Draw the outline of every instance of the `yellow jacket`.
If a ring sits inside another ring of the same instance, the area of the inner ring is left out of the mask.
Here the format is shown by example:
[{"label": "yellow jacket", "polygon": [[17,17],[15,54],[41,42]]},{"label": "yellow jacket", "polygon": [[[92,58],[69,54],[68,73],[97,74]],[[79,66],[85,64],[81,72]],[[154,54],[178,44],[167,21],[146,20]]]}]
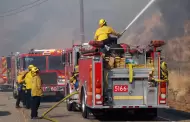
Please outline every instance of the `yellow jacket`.
[{"label": "yellow jacket", "polygon": [[98,28],[96,31],[96,32],[94,36],[94,40],[97,41],[102,41],[106,39],[108,39],[110,34],[117,36],[119,35],[114,31],[115,30],[111,27],[107,26],[105,26]]},{"label": "yellow jacket", "polygon": [[19,73],[17,77],[17,82],[19,83],[23,83],[24,81],[25,76],[27,72],[25,71],[23,71]]},{"label": "yellow jacket", "polygon": [[32,80],[31,95],[34,96],[42,96],[43,92],[42,94],[42,90],[41,86],[42,84],[40,76],[35,74],[32,74],[33,77]]},{"label": "yellow jacket", "polygon": [[31,84],[32,81],[31,82],[32,79],[33,78],[30,70],[26,75],[24,80],[25,80],[26,85],[26,89],[31,89],[32,85],[32,82]]}]

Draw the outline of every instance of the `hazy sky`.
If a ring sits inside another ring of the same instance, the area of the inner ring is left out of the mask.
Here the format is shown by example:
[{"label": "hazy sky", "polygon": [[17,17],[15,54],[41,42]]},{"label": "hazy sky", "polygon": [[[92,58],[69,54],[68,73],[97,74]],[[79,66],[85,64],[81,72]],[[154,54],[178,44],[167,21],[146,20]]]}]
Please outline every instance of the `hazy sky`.
[{"label": "hazy sky", "polygon": [[[36,0],[0,0],[0,55],[5,55],[10,54],[11,51],[25,51],[31,48],[61,48],[70,47],[72,39],[76,40],[80,40],[79,33],[80,22],[79,13],[79,0],[50,0],[44,3],[33,8],[15,15],[11,16],[2,17],[3,13],[12,9],[18,8],[18,7]],[[101,18],[105,18],[108,22],[108,24],[112,25],[116,30],[121,31],[125,28],[141,9],[147,4],[149,0],[84,0],[84,4],[85,28],[85,32],[86,40],[93,39],[93,34],[97,27],[98,20]]]}]

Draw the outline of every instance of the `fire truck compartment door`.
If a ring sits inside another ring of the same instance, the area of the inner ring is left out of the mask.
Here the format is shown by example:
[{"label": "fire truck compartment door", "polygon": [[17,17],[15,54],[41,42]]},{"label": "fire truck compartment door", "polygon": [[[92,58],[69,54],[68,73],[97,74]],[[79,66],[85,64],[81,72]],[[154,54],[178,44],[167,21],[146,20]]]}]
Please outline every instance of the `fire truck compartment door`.
[{"label": "fire truck compartment door", "polygon": [[148,68],[134,68],[133,71],[133,81],[131,84],[129,81],[129,70],[127,69],[113,69],[109,72],[108,79],[109,85],[107,86],[111,87],[108,89],[112,89],[113,104],[116,105],[146,105],[147,103],[147,96],[148,80],[149,72],[152,70]]}]

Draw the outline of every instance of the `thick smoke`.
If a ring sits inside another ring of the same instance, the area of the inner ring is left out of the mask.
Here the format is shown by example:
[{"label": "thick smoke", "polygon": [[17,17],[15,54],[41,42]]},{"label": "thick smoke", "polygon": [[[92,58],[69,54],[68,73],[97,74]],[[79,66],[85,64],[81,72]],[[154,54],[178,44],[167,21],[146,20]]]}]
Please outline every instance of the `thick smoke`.
[{"label": "thick smoke", "polygon": [[162,15],[164,23],[166,27],[167,31],[166,37],[164,38],[169,39],[175,37],[182,36],[184,33],[184,23],[188,20],[190,19],[190,13],[189,15],[190,9],[190,1],[188,0],[158,0],[158,1],[155,6],[159,9]]},{"label": "thick smoke", "polygon": [[[190,18],[190,13],[189,15],[190,9],[190,4],[189,0],[157,0],[134,24],[125,35],[125,41],[126,41],[132,44],[146,44],[151,40],[158,39],[168,41],[168,46],[165,48],[171,48],[172,50],[168,50],[170,54],[174,49],[178,48],[176,49],[180,52],[185,51],[181,49],[182,46],[187,47],[186,43],[180,43],[183,45],[176,47],[175,44],[176,46],[178,42],[179,44],[179,37],[181,37],[187,34],[189,26],[187,26]],[[177,57],[182,54],[173,54],[173,56],[176,60],[179,59],[183,59],[190,56],[185,56],[182,58]],[[181,42],[184,42],[184,39],[181,38]],[[178,41],[175,40],[178,38]],[[186,25],[184,24],[187,23]],[[169,56],[172,57],[171,55]]]},{"label": "thick smoke", "polygon": [[[52,0],[35,7],[29,10],[25,11],[13,16],[6,17],[0,18],[0,55],[7,55],[11,52],[19,51],[24,52],[32,48],[63,48],[70,47],[73,39],[77,42],[80,42],[79,26],[80,22],[79,15],[79,0]],[[98,20],[101,18],[105,18],[108,22],[108,24],[112,25],[116,30],[121,31],[125,28],[125,26],[129,23],[145,4],[147,4],[149,0],[103,0],[89,0],[84,0],[84,4],[85,28],[85,33],[86,41],[93,39],[93,35],[97,27]],[[18,7],[20,5],[29,3],[32,0],[23,0],[11,1],[7,0],[0,3],[0,16],[4,12]]]}]

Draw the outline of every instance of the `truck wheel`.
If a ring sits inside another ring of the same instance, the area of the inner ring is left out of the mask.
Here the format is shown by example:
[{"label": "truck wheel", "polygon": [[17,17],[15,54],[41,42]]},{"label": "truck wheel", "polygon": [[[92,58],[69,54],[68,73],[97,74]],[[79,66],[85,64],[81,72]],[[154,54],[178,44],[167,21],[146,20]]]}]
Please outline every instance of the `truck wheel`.
[{"label": "truck wheel", "polygon": [[[72,111],[72,107],[73,109],[71,102],[70,104],[70,99],[69,97],[66,101],[67,110],[70,111]],[[67,85],[67,90],[66,95],[69,95],[69,85]],[[66,96],[65,95],[65,97],[66,97]]]},{"label": "truck wheel", "polygon": [[17,95],[14,91],[13,93],[13,98],[16,99],[17,99]]},{"label": "truck wheel", "polygon": [[66,101],[67,109],[68,111],[72,111],[72,104],[70,104],[70,100],[68,98]]},{"label": "truck wheel", "polygon": [[82,100],[81,104],[82,114],[83,118],[88,118],[90,113],[90,107],[89,109],[86,105],[85,95],[83,91],[82,93]]}]

